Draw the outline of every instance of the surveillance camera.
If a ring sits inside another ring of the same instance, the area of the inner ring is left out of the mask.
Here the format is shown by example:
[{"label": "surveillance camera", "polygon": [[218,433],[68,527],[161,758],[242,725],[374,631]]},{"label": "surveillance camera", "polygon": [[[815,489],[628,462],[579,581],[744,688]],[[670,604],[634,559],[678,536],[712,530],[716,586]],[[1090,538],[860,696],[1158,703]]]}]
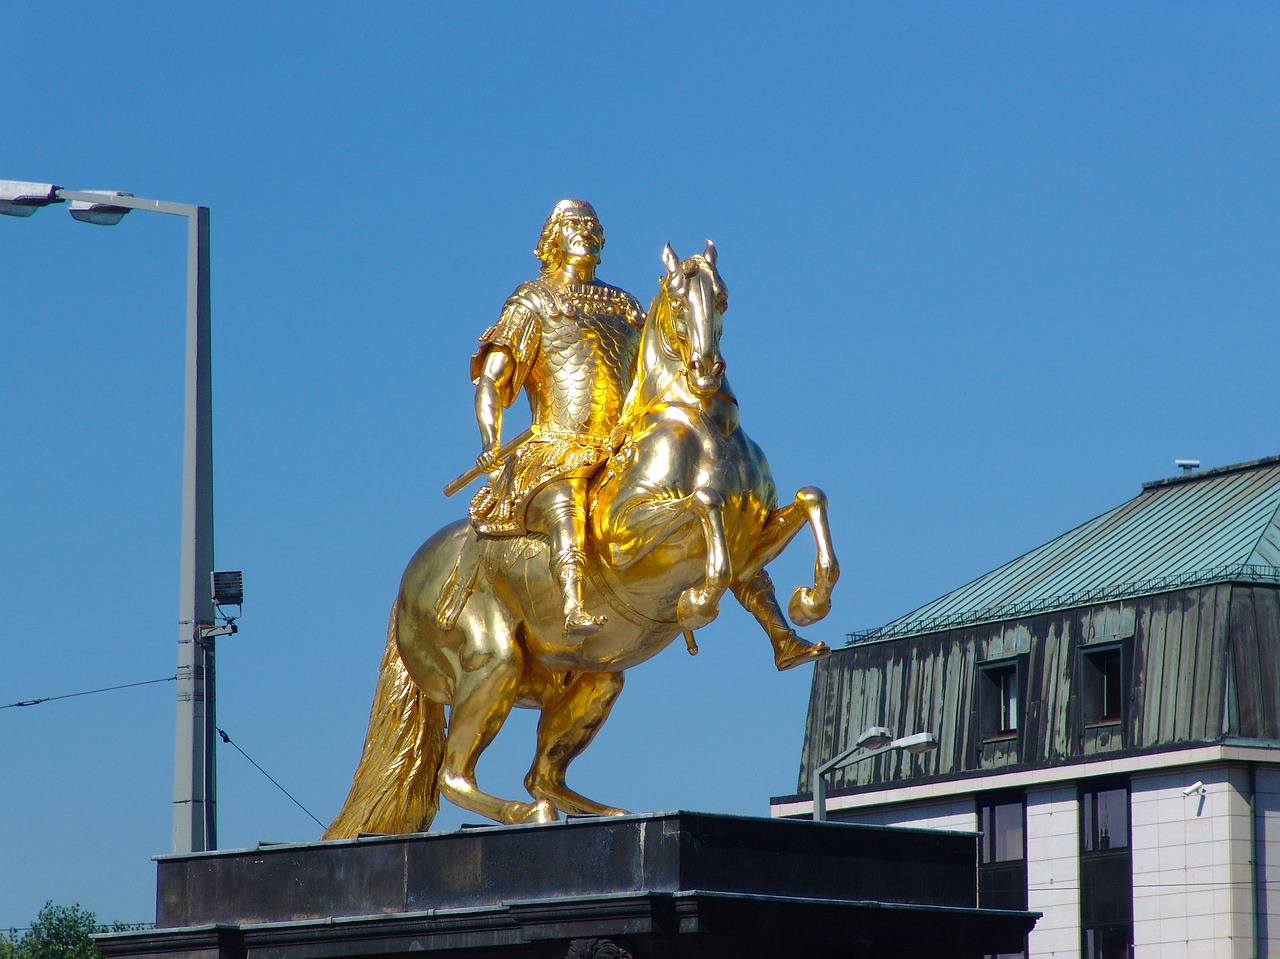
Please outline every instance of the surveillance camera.
[{"label": "surveillance camera", "polygon": [[1194,794],[1200,793],[1203,794],[1205,788],[1202,781],[1198,781],[1182,790],[1184,796],[1190,797]]}]

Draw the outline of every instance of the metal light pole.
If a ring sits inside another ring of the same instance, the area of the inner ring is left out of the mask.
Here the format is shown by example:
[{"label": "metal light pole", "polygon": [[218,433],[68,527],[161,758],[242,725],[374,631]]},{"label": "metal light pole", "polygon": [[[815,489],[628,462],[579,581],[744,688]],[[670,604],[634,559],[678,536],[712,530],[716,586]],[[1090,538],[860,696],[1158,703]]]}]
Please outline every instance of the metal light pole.
[{"label": "metal light pole", "polygon": [[183,490],[177,684],[177,710],[172,844],[176,853],[216,849],[216,790],[214,637],[233,630],[215,627],[211,582],[213,567],[213,481],[210,334],[209,211],[207,207],[138,198],[127,194],[66,190],[54,185],[0,180],[0,213],[25,217],[41,206],[71,200],[71,216],[85,222],[114,226],[129,210],[145,210],[188,218],[187,306]]},{"label": "metal light pole", "polygon": [[[893,739],[890,730],[884,727],[870,727],[861,734],[855,744],[831,759],[815,768],[812,775],[813,821],[826,821],[826,793],[825,776],[828,772],[868,760],[893,751],[905,749],[916,756],[938,748],[938,738],[933,732],[922,732],[907,736]],[[860,755],[854,754],[863,749],[870,750]]]}]

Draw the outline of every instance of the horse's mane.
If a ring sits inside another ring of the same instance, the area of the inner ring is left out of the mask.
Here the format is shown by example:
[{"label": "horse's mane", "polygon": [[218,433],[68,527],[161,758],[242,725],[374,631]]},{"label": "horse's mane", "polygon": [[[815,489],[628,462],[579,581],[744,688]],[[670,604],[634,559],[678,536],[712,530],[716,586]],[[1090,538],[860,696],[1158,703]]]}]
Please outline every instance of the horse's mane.
[{"label": "horse's mane", "polygon": [[[665,274],[647,313],[639,347],[639,358],[614,436],[619,442],[643,412],[638,408],[643,401],[642,390],[649,372],[645,367],[644,359],[647,348],[653,339],[657,338],[657,349],[675,361],[680,358],[673,345],[677,339],[674,322],[674,313],[671,306],[672,298],[668,290]],[[716,271],[703,254],[696,254],[683,261],[681,266],[688,275],[704,270],[719,278]]]},{"label": "horse's mane", "polygon": [[638,351],[639,357],[615,432],[615,438],[620,441],[640,415],[638,407],[641,402],[642,386],[647,373],[644,357],[647,345],[653,337],[658,337],[660,350],[672,356],[672,351],[668,345],[674,333],[671,299],[664,277],[646,315]]}]

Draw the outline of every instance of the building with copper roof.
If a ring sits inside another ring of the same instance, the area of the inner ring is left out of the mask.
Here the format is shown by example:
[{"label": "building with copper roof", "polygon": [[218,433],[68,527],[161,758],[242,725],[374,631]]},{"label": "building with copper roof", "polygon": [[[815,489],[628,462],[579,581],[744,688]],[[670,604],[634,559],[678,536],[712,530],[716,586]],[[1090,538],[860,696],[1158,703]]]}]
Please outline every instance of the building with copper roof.
[{"label": "building with copper roof", "polygon": [[828,819],[981,831],[982,904],[1043,912],[1022,953],[1030,957],[1280,957],[1280,456],[1146,483],[1138,496],[877,630],[859,634],[815,669],[797,794],[773,800],[774,816],[812,816],[815,770],[854,746],[865,730],[881,727],[895,737],[928,730],[939,740],[931,753],[877,749],[823,774]]}]

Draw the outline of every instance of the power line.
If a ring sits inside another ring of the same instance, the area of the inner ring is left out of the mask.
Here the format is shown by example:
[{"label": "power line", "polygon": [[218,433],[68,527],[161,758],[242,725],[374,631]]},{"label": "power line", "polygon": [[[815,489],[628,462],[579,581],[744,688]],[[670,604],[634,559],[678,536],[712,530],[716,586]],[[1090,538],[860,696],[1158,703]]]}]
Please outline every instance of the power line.
[{"label": "power line", "polygon": [[[100,923],[95,926],[94,933],[144,931],[156,929],[156,922],[130,922],[114,921],[110,923]],[[23,927],[11,927],[0,932],[0,941],[6,937],[12,939],[19,934],[25,934],[33,931],[34,927],[30,926]]]},{"label": "power line", "polygon": [[[48,702],[143,686],[166,682],[174,682],[178,678],[174,675],[169,677],[99,688],[61,695],[30,699],[4,705],[0,705],[0,709],[16,708],[33,706]],[[273,777],[237,745],[222,728],[216,729],[222,740],[234,748],[269,780],[300,809],[323,829],[325,825],[304,806]]]},{"label": "power line", "polygon": [[174,675],[169,677],[77,692],[68,694],[25,700],[5,705],[0,705],[0,709],[34,706],[47,702],[72,698],[129,688],[165,682],[175,682],[178,676]]},{"label": "power line", "polygon": [[319,820],[274,778],[233,741],[223,729],[218,728],[217,732],[223,742],[229,744],[235,749],[267,778],[296,805],[323,829],[327,827]]}]

